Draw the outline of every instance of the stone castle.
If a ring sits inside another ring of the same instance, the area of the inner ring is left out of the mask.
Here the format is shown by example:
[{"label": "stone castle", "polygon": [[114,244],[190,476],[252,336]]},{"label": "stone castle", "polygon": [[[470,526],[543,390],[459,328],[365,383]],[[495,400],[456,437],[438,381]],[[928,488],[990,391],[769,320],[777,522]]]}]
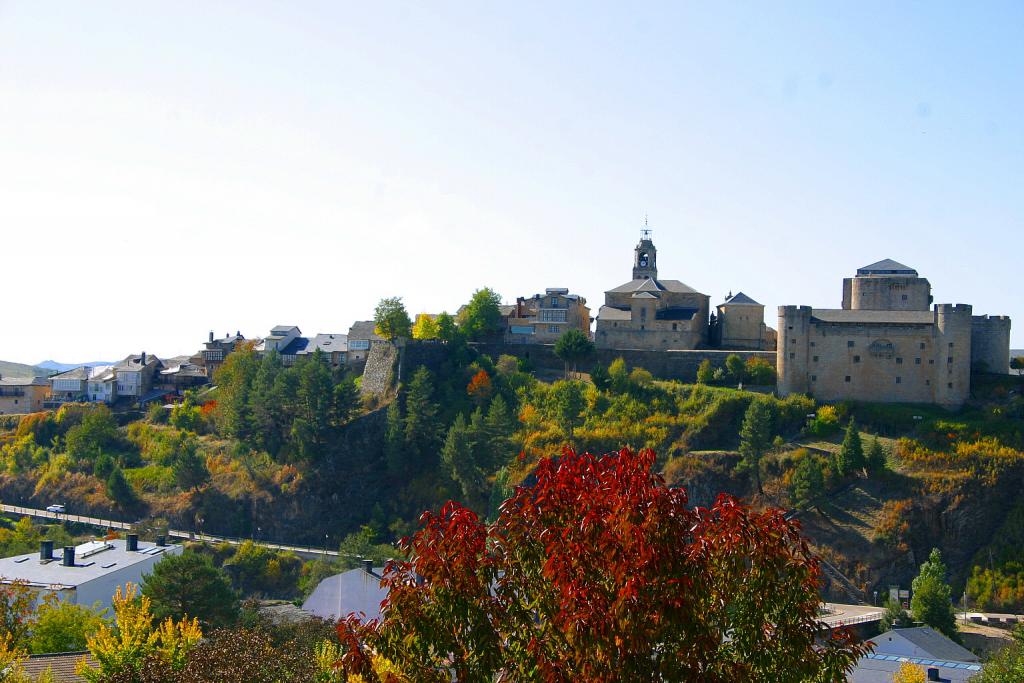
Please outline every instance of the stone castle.
[{"label": "stone castle", "polygon": [[1005,316],[974,316],[970,304],[932,304],[931,283],[909,267],[889,259],[858,269],[855,277],[844,279],[841,309],[817,309],[806,306],[783,306],[779,308],[779,340],[777,352],[778,394],[805,393],[824,401],[849,400],[920,403],[933,403],[953,408],[963,404],[969,396],[972,372],[1009,372],[1010,319]]}]

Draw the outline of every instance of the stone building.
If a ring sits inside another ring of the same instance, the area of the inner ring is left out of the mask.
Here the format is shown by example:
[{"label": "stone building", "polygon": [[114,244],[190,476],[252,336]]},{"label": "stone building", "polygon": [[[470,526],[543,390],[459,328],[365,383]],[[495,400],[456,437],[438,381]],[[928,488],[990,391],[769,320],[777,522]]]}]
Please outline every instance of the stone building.
[{"label": "stone building", "polygon": [[0,377],[0,414],[22,414],[42,411],[44,402],[50,397],[50,383],[47,377]]},{"label": "stone building", "polygon": [[714,344],[723,349],[748,350],[776,350],[776,331],[764,323],[764,306],[742,292],[734,295],[730,293],[724,302],[716,307],[717,314],[713,328]]},{"label": "stone building", "polygon": [[825,401],[843,400],[932,403],[954,408],[964,403],[969,395],[972,372],[982,370],[1007,373],[1009,364],[1009,318],[1002,316],[972,316],[972,307],[964,304],[939,304],[931,308],[930,284],[913,269],[888,259],[859,269],[855,277],[844,279],[842,309],[814,309],[808,306],[783,306],[779,308],[779,341],[777,353],[778,390],[780,394],[806,393]]},{"label": "stone building", "polygon": [[644,230],[640,241],[634,249],[634,261],[631,281],[605,292],[605,305],[600,307],[596,324],[595,343],[598,348],[656,350],[673,350],[702,348],[708,344],[710,297],[677,280],[658,280],[657,252],[648,230]]},{"label": "stone building", "polygon": [[509,343],[529,343],[540,344],[555,343],[562,334],[570,329],[578,329],[583,332],[590,338],[590,310],[586,304],[586,299],[563,288],[547,288],[544,295],[536,294],[529,298],[518,297],[515,305],[507,316],[503,314],[505,325],[504,342]]}]

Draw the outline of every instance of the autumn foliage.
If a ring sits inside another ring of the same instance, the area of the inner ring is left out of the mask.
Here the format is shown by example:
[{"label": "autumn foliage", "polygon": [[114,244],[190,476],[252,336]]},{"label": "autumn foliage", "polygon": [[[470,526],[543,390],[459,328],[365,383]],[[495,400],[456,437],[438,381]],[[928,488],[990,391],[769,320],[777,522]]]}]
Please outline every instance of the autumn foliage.
[{"label": "autumn foliage", "polygon": [[471,379],[467,386],[467,394],[478,404],[484,402],[491,396],[493,389],[491,378],[485,370],[479,370]]},{"label": "autumn foliage", "polygon": [[550,681],[695,680],[710,682],[841,680],[865,648],[844,632],[818,643],[819,569],[796,525],[776,510],[755,512],[725,494],[709,509],[688,507],[685,490],[667,487],[653,469],[655,453],[623,451],[600,457],[566,450],[560,458],[541,461],[530,484],[517,489],[492,526],[484,525],[472,511],[450,501],[437,513],[424,513],[420,532],[403,542],[412,560],[390,563],[382,582],[389,590],[382,619],[362,626],[352,617],[338,628],[348,651],[342,661],[346,671],[376,681],[370,657],[384,657],[399,674],[388,674],[387,680],[448,681],[453,672],[458,680]]}]

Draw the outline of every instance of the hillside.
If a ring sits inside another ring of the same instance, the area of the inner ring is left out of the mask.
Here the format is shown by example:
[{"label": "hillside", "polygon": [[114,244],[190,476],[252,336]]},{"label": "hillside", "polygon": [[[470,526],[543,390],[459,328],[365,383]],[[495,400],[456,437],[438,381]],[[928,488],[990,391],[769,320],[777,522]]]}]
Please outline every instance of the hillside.
[{"label": "hillside", "polygon": [[24,377],[45,376],[53,373],[46,369],[36,366],[4,361],[0,361],[0,376],[5,377]]},{"label": "hillside", "polygon": [[[816,551],[866,598],[892,584],[906,585],[932,546],[947,556],[958,595],[970,578],[972,595],[1001,611],[1024,605],[1024,525],[1024,505],[1017,498],[1024,481],[1024,402],[1017,377],[991,378],[975,387],[973,403],[956,414],[928,406],[852,405],[823,406],[802,395],[784,399],[722,386],[689,385],[657,380],[646,371],[617,361],[572,381],[541,381],[520,361],[507,355],[495,359],[456,343],[435,347],[425,366],[403,368],[401,391],[358,397],[354,378],[332,372],[313,359],[286,368],[275,355],[233,352],[217,378],[218,389],[168,412],[156,406],[145,416],[83,405],[0,424],[0,498],[41,507],[59,499],[76,512],[165,521],[179,528],[318,545],[357,537],[367,545],[390,543],[413,530],[420,513],[454,497],[489,518],[515,485],[528,482],[539,459],[559,455],[567,442],[596,454],[628,447],[653,449],[668,483],[686,487],[692,504],[707,506],[722,492],[793,511]],[[763,494],[738,451],[744,415],[757,403],[770,414],[769,446],[760,464]],[[877,439],[881,457],[868,467],[842,465],[844,431],[852,418],[867,452]],[[849,588],[827,587],[834,598],[850,600]],[[801,487],[809,472],[817,472],[819,483]]]},{"label": "hillside", "polygon": [[96,367],[108,365],[112,365],[114,361],[92,361],[76,363],[64,363],[51,360],[46,360],[39,363],[36,367],[45,369],[54,372],[65,372],[69,370],[84,366]]}]

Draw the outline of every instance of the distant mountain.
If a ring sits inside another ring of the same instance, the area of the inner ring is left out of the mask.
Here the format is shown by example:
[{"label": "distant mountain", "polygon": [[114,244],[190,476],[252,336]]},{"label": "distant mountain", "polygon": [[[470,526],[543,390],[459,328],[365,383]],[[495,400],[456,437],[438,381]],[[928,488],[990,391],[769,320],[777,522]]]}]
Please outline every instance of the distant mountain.
[{"label": "distant mountain", "polygon": [[108,365],[113,365],[116,361],[95,361],[76,363],[62,363],[52,360],[46,360],[35,366],[54,372],[63,372],[83,366],[90,366],[92,367]]},{"label": "distant mountain", "polygon": [[5,377],[23,377],[46,376],[52,374],[52,370],[45,368],[12,362],[0,361],[0,376]]}]

